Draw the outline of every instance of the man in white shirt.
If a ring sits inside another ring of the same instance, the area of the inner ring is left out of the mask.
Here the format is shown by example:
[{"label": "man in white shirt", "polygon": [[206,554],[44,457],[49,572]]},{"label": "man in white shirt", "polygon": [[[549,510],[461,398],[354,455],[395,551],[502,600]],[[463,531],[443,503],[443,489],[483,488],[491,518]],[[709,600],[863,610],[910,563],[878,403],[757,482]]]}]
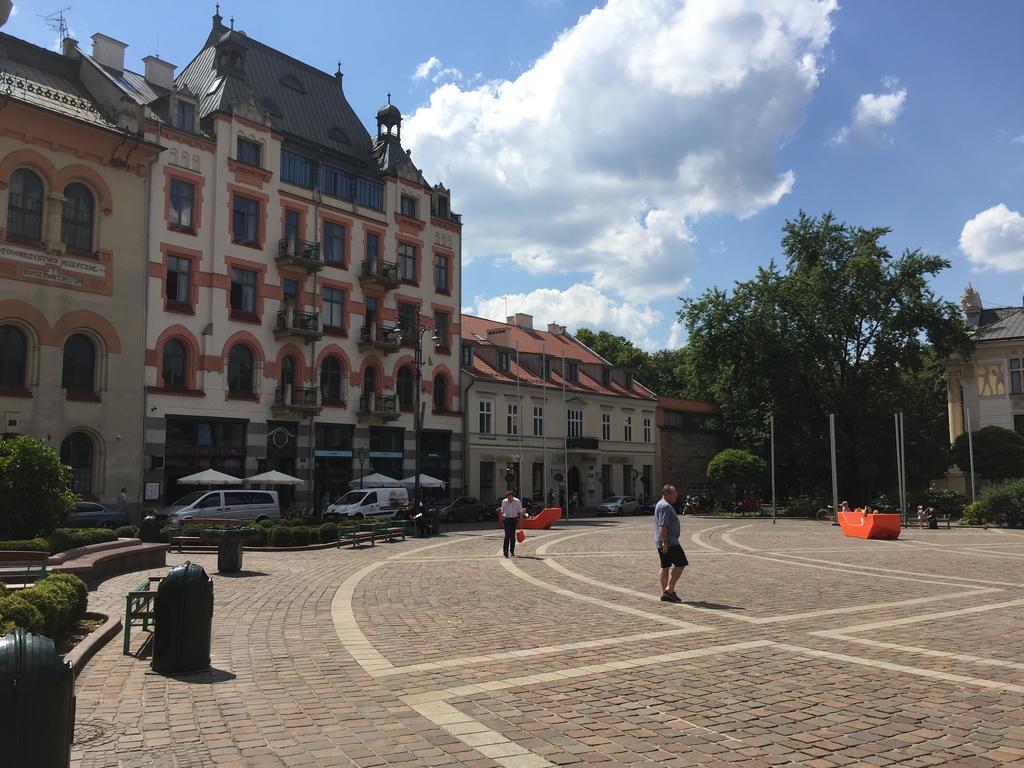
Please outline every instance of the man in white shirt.
[{"label": "man in white shirt", "polygon": [[510,489],[501,503],[500,509],[504,531],[503,553],[504,557],[515,556],[516,533],[522,513],[522,503]]}]

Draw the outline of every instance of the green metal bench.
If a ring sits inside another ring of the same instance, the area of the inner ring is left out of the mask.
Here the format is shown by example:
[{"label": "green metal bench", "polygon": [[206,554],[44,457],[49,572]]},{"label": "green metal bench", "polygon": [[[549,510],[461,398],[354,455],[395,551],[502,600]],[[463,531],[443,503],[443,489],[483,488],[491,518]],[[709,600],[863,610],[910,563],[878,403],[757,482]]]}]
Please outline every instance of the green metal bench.
[{"label": "green metal bench", "polygon": [[343,545],[350,545],[353,549],[368,542],[371,546],[375,546],[376,533],[372,528],[366,531],[364,523],[358,526],[353,526],[339,527],[338,532],[337,545],[339,548]]},{"label": "green metal bench", "polygon": [[155,625],[155,604],[157,593],[154,587],[159,584],[163,577],[151,576],[146,581],[141,583],[126,594],[126,615],[124,625],[123,655],[129,655],[131,627],[140,627],[147,632],[151,625]]},{"label": "green metal bench", "polygon": [[0,551],[0,582],[20,585],[29,584],[46,576],[48,566],[49,556],[48,552],[32,551]]}]

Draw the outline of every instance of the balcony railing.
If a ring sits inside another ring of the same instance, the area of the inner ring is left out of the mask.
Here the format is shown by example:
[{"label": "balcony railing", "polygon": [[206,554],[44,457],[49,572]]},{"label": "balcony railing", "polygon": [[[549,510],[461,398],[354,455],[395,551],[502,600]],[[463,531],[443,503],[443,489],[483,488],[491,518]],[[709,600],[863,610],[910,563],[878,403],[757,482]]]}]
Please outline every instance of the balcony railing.
[{"label": "balcony railing", "polygon": [[320,411],[319,392],[317,388],[311,388],[297,387],[289,385],[275,389],[274,408],[299,411],[305,413],[315,413]]},{"label": "balcony railing", "polygon": [[599,439],[591,437],[568,437],[566,441],[566,449],[598,450],[599,446]]},{"label": "balcony railing", "polygon": [[378,418],[387,421],[399,418],[398,400],[397,395],[371,394],[360,395],[357,416]]},{"label": "balcony railing", "polygon": [[375,259],[371,260],[364,260],[361,264],[359,279],[362,284],[376,284],[385,288],[397,287],[400,283],[397,263]]},{"label": "balcony railing", "polygon": [[321,338],[323,334],[320,326],[319,313],[315,312],[304,312],[296,310],[289,311],[282,310],[277,312],[274,333],[275,339],[290,336],[300,337],[307,340],[315,340]]},{"label": "balcony railing", "polygon": [[320,243],[302,240],[294,237],[280,239],[276,259],[278,264],[296,265],[311,271],[320,270],[323,266],[320,250]]},{"label": "balcony railing", "polygon": [[361,351],[371,348],[375,348],[385,351],[394,351],[400,348],[402,337],[398,328],[379,325],[363,325],[360,330],[358,346]]}]

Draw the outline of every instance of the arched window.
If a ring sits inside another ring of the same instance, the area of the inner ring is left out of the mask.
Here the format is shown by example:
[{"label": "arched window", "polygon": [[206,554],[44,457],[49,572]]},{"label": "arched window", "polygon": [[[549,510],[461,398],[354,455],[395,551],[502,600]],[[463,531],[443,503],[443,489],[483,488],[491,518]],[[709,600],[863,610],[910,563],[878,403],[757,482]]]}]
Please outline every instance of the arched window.
[{"label": "arched window", "polygon": [[253,395],[253,378],[254,368],[253,355],[247,347],[241,344],[237,344],[230,350],[228,365],[228,392],[235,395]]},{"label": "arched window", "polygon": [[412,409],[414,406],[414,397],[413,374],[410,366],[403,366],[397,373],[397,380],[396,384],[399,403],[399,407],[405,409]]},{"label": "arched window", "polygon": [[163,349],[162,370],[163,387],[173,389],[185,389],[187,380],[187,354],[185,346],[180,340],[172,339],[165,344]]},{"label": "arched window", "polygon": [[64,191],[64,201],[62,212],[61,240],[69,250],[84,252],[92,252],[94,199],[92,194],[86,186],[77,182],[67,185]]},{"label": "arched window", "polygon": [[281,371],[281,386],[294,386],[295,382],[295,360],[290,356],[286,356],[282,362]]},{"label": "arched window", "polygon": [[71,467],[72,471],[72,490],[79,494],[89,493],[92,489],[92,481],[94,454],[92,441],[87,434],[76,432],[67,436],[62,442],[60,450],[61,462]]},{"label": "arched window", "polygon": [[4,387],[25,388],[27,362],[27,352],[28,346],[25,334],[15,326],[7,325],[0,327],[0,386]]},{"label": "arched window", "polygon": [[448,409],[447,400],[447,380],[443,375],[439,374],[434,377],[433,386],[433,408],[437,411],[445,411]]},{"label": "arched window", "polygon": [[322,363],[320,376],[321,394],[323,402],[339,402],[343,401],[342,382],[342,366],[337,357],[327,357]]},{"label": "arched window", "polygon": [[43,185],[37,174],[27,169],[19,169],[12,174],[9,195],[7,225],[7,232],[11,235],[37,241],[42,241],[43,203]]},{"label": "arched window", "polygon": [[64,346],[63,360],[62,387],[70,393],[83,394],[93,393],[95,389],[95,375],[96,353],[95,346],[89,338],[82,334],[74,334],[67,339]]},{"label": "arched window", "polygon": [[376,394],[377,390],[377,380],[376,369],[371,366],[366,369],[364,376],[363,394],[366,395]]}]

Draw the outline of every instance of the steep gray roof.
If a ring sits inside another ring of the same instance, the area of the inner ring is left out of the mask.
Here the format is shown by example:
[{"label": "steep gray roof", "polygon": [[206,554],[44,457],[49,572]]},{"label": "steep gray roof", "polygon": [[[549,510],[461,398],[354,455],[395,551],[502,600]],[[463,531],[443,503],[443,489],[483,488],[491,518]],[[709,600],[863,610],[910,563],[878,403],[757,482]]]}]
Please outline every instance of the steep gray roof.
[{"label": "steep gray roof", "polygon": [[0,32],[0,95],[16,99],[47,110],[113,130],[119,130],[117,124],[105,115],[100,105],[94,100],[81,80],[79,73],[80,62]]},{"label": "steep gray roof", "polygon": [[1006,308],[994,308],[982,310],[979,327],[975,333],[976,342],[1011,340],[1024,337],[1024,307],[1008,307]]},{"label": "steep gray roof", "polygon": [[[233,104],[252,99],[271,117],[273,130],[346,156],[366,170],[374,167],[370,135],[345,98],[340,77],[328,74],[216,22],[200,53],[184,68],[176,79],[176,86],[187,89],[200,99],[200,116],[205,117],[217,111],[231,113]],[[217,73],[215,66],[216,51],[219,45],[235,45],[245,49],[244,76]]]}]

